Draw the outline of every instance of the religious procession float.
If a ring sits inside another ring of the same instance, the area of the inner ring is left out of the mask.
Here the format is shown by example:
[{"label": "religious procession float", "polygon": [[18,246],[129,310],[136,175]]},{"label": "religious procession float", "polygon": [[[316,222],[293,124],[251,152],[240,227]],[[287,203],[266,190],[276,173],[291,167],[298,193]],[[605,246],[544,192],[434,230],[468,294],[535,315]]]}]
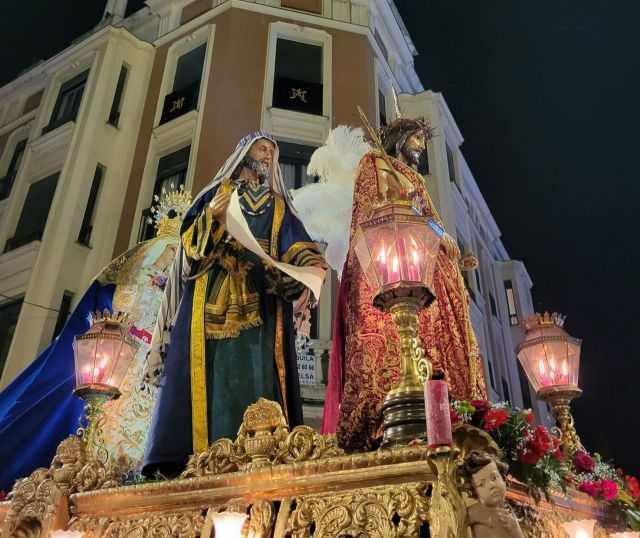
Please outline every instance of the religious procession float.
[{"label": "religious procession float", "polygon": [[[266,131],[244,137],[213,180],[194,199],[179,186],[158,198],[153,215],[158,236],[133,247],[108,265],[91,284],[58,338],[0,396],[0,431],[6,441],[0,475],[10,485],[0,505],[2,537],[344,537],[476,537],[640,537],[640,487],[637,480],[583,447],[574,427],[569,403],[582,392],[578,387],[580,341],[564,332],[564,316],[545,313],[525,321],[527,335],[516,351],[531,384],[552,409],[559,425],[551,431],[537,424],[533,411],[487,401],[478,345],[469,319],[469,301],[456,242],[447,234],[415,167],[432,133],[428,123],[400,117],[376,132],[362,114],[364,130],[338,126],[313,156],[308,169],[321,180],[292,193],[286,190],[278,163],[278,144]],[[316,304],[328,263],[341,275],[321,432],[304,425],[296,360],[296,342],[305,332],[293,322]]]}]

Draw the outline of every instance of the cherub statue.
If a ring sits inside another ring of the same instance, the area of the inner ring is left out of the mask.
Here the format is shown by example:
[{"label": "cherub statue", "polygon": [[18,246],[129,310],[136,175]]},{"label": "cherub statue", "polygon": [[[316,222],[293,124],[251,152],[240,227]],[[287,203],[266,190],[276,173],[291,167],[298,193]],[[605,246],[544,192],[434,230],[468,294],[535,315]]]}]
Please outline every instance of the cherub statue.
[{"label": "cherub statue", "polygon": [[469,521],[473,538],[524,538],[517,520],[505,504],[506,486],[505,482],[508,470],[508,466],[496,457],[484,451],[473,451],[465,459],[460,471],[466,483],[471,497],[475,498],[479,501],[468,508]]}]

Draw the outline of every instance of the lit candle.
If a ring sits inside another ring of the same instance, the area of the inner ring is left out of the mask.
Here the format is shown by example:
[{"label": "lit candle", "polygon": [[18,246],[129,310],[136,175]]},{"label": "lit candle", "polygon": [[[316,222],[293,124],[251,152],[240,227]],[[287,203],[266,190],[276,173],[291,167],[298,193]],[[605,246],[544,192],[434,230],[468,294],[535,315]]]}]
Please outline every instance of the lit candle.
[{"label": "lit candle", "polygon": [[564,359],[562,363],[562,383],[567,384],[569,383],[568,376],[568,367],[566,359]]},{"label": "lit candle", "polygon": [[419,261],[419,256],[416,250],[412,248],[413,265],[411,265],[409,271],[411,281],[418,281],[420,280],[419,276],[420,272],[418,263]]},{"label": "lit candle", "polygon": [[549,375],[547,375],[545,366],[544,361],[540,359],[538,364],[540,376],[540,385],[544,388],[553,385],[553,381]]},{"label": "lit candle", "polygon": [[382,282],[380,283],[383,285],[387,284],[389,276],[386,258],[386,250],[383,242],[378,259],[380,266],[380,273]]},{"label": "lit candle", "polygon": [[[102,359],[99,364],[97,370],[97,376],[96,381],[100,383],[102,383],[104,379],[106,369],[109,359],[109,358],[106,354],[102,356]],[[94,377],[96,377],[96,375],[94,372]],[[98,354],[96,358],[100,357],[99,356]]]},{"label": "lit candle", "polygon": [[397,245],[398,255],[400,260],[400,264],[402,279],[409,279],[408,262],[405,240],[403,237],[398,237]]},{"label": "lit candle", "polygon": [[395,255],[392,262],[392,272],[390,277],[389,282],[394,282],[400,280],[399,269],[398,257],[399,256]]},{"label": "lit candle", "polygon": [[92,382],[91,375],[91,369],[89,365],[86,365],[84,369],[82,378],[82,382],[85,383],[89,384]]},{"label": "lit candle", "polygon": [[452,434],[448,390],[446,382],[441,380],[430,380],[425,385],[425,405],[428,446],[432,447],[441,446],[452,446]]},{"label": "lit candle", "polygon": [[551,370],[550,375],[552,380],[554,384],[557,384],[557,380],[556,378],[557,374],[555,361],[552,355],[549,360],[549,365]]}]

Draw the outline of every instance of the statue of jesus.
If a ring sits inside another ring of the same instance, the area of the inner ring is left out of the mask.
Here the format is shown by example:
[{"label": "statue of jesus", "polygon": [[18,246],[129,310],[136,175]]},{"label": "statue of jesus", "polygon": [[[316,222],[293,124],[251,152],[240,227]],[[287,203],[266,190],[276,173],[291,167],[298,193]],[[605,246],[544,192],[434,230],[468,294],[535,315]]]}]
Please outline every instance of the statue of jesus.
[{"label": "statue of jesus", "polygon": [[[369,286],[354,251],[354,236],[359,224],[369,219],[376,204],[382,199],[390,199],[401,194],[412,199],[414,207],[442,228],[442,224],[424,186],[424,179],[417,171],[419,159],[432,132],[424,121],[400,118],[380,130],[379,137],[395,173],[390,174],[379,150],[367,151],[356,168],[348,252],[343,270],[335,317],[328,386],[321,433],[337,432],[342,446],[351,449],[367,449],[375,447],[382,434],[382,400],[399,375],[399,339],[389,313],[380,312],[373,305],[373,295],[376,291]],[[453,398],[466,399],[481,397],[485,390],[478,345],[469,317],[469,297],[458,264],[460,254],[454,239],[446,233],[442,241],[434,276],[435,301],[419,314],[419,339],[433,367],[434,377],[445,379]]]}]

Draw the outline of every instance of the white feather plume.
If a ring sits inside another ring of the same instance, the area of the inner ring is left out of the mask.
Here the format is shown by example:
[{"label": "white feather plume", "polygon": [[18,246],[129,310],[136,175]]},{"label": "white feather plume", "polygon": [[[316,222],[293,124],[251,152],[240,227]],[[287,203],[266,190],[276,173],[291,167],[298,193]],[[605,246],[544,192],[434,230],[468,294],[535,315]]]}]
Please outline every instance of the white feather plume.
[{"label": "white feather plume", "polygon": [[338,126],[330,132],[324,146],[317,149],[312,156],[306,171],[310,175],[319,175],[320,182],[308,185],[293,192],[293,204],[312,239],[327,244],[325,255],[327,262],[341,275],[343,266],[346,259],[351,221],[355,171],[363,155],[373,148],[364,140],[364,134],[361,128],[353,129],[347,126]]}]

